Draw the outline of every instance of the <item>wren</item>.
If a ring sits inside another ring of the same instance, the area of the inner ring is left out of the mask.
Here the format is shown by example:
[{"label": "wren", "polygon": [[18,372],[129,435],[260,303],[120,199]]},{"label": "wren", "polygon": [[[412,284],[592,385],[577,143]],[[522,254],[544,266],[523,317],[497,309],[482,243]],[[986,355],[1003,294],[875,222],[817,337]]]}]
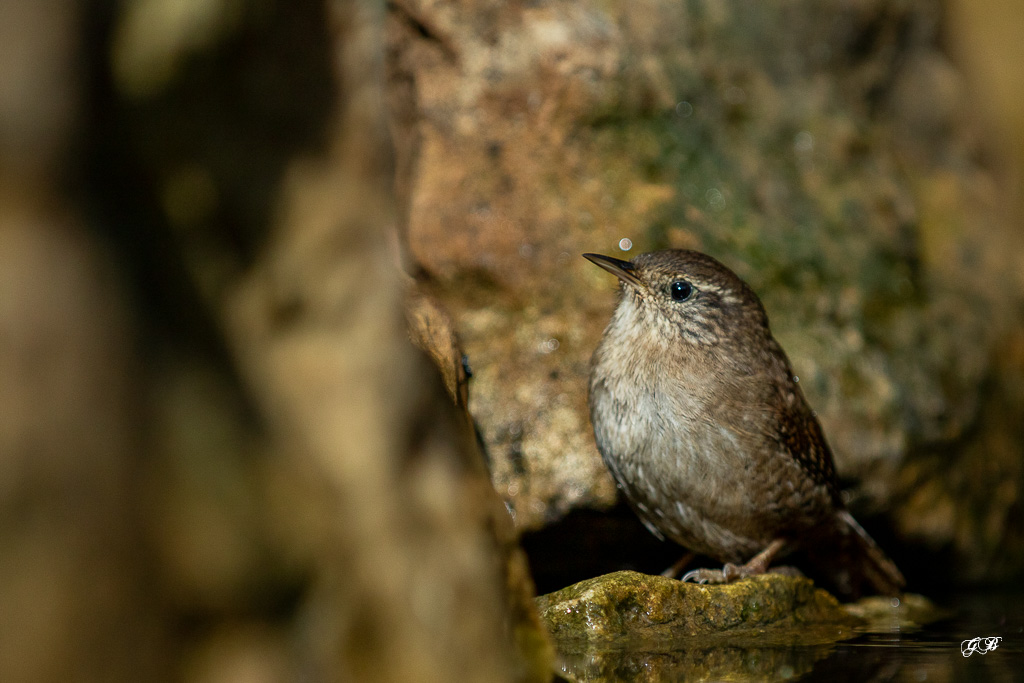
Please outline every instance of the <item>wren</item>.
[{"label": "wren", "polygon": [[895,595],[905,583],[899,570],[848,512],[840,495],[832,455],[816,416],[806,402],[785,353],[771,333],[766,312],[754,291],[727,267],[706,254],[687,250],[668,250],[642,254],[630,262],[591,253],[584,257],[620,278],[621,291],[617,307],[593,356],[589,387],[590,414],[599,451],[616,482],[651,533],[724,563],[723,569],[696,569],[681,579],[720,584],[767,571],[773,559],[797,550],[824,572],[840,594],[859,595],[866,586],[881,594]]}]

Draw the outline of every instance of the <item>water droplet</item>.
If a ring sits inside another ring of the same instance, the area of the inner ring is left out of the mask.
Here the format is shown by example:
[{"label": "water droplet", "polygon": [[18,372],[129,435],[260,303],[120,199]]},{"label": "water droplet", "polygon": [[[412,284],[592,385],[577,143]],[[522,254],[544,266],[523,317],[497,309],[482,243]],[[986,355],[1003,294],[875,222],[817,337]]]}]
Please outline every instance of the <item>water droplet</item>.
[{"label": "water droplet", "polygon": [[528,258],[532,256],[534,248],[531,244],[523,243],[519,248],[519,255],[523,258]]},{"label": "water droplet", "polygon": [[896,597],[893,597],[890,603],[893,608],[898,608],[900,605],[900,599]]},{"label": "water droplet", "polygon": [[676,105],[675,109],[677,114],[681,117],[686,118],[692,115],[693,111],[693,107],[690,103],[685,101],[681,101]]},{"label": "water droplet", "polygon": [[542,353],[547,354],[551,353],[559,348],[560,342],[554,338],[550,338],[539,343],[539,351]]},{"label": "water droplet", "polygon": [[799,383],[800,379],[798,376],[794,375],[793,377],[793,381],[796,383]]},{"label": "water droplet", "polygon": [[724,206],[725,202],[725,198],[722,192],[716,188],[709,188],[705,194],[705,198],[709,206],[714,209],[718,209]]},{"label": "water droplet", "polygon": [[619,246],[620,250],[625,251],[629,251],[633,245],[632,241],[628,238],[622,238],[619,242]]},{"label": "water droplet", "polygon": [[794,137],[794,148],[796,152],[803,154],[813,152],[814,142],[813,136],[807,131],[801,131]]}]

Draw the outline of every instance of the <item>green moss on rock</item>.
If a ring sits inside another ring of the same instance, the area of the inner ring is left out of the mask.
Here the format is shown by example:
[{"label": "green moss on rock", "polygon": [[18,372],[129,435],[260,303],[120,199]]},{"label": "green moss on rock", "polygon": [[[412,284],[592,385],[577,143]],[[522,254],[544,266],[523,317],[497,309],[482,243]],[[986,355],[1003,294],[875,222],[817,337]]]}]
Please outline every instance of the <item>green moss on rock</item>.
[{"label": "green moss on rock", "polygon": [[628,571],[623,571],[590,579],[537,598],[539,611],[556,641],[562,644],[582,643],[625,648],[643,647],[680,639],[723,635],[742,639],[754,637],[779,642],[798,642],[802,644],[833,642],[849,636],[861,620],[849,614],[828,592],[817,588],[807,578],[768,574],[726,585],[706,586]]}]

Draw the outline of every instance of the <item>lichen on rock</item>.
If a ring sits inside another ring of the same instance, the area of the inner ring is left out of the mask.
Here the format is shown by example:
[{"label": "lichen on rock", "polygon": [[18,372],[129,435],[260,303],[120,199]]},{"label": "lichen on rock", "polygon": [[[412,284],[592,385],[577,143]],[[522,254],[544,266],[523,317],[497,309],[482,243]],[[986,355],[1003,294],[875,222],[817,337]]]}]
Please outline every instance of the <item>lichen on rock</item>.
[{"label": "lichen on rock", "polygon": [[629,571],[622,571],[586,580],[537,599],[539,609],[554,638],[560,642],[584,642],[622,648],[662,644],[683,638],[728,635],[736,637],[762,636],[770,628],[776,641],[796,628],[800,642],[817,641],[830,642],[849,636],[860,620],[846,612],[835,598],[805,578],[773,574],[765,574],[726,585],[701,585]]},{"label": "lichen on rock", "polygon": [[536,599],[540,612],[558,647],[559,674],[572,680],[614,681],[787,679],[810,670],[814,663],[828,654],[835,642],[852,637],[863,620],[852,615],[829,594],[802,577],[767,574],[726,585],[704,586],[627,570],[590,579]]}]

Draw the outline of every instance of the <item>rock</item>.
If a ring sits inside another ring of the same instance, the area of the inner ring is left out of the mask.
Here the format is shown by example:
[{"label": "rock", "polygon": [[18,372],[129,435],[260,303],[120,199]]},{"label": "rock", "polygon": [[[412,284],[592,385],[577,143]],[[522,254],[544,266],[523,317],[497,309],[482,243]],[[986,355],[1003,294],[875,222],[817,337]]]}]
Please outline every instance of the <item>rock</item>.
[{"label": "rock", "polygon": [[[124,682],[158,677],[168,664],[161,653],[167,644],[147,588],[153,582],[148,544],[138,514],[143,499],[137,487],[138,455],[136,448],[144,396],[124,298],[106,254],[74,214],[51,188],[33,183],[12,195],[0,180],[0,421],[0,622],[0,679],[31,683],[61,680]],[[46,35],[45,21],[34,35]],[[11,178],[0,162],[0,177]]]},{"label": "rock", "polygon": [[39,3],[2,3],[0,33],[4,56],[0,63],[0,479],[0,680],[39,683],[58,681],[125,683],[166,678],[173,647],[150,593],[153,575],[146,531],[138,513],[145,504],[138,477],[146,395],[129,296],[112,262],[108,244],[94,233],[75,175],[82,148],[76,133],[89,117],[82,90],[83,72],[91,58],[82,48],[79,33],[90,9],[69,0],[50,0]]},{"label": "rock", "polygon": [[421,273],[420,284],[447,309],[474,370],[469,404],[490,456],[494,481],[524,530],[545,527],[575,508],[611,506],[617,493],[593,446],[585,399],[588,360],[614,305],[613,282],[578,256],[587,250],[624,256],[666,246],[703,248],[732,267],[758,291],[834,449],[840,475],[856,484],[850,495],[855,514],[888,516],[900,541],[953,550],[960,577],[1006,576],[1024,565],[1024,539],[1018,510],[1024,458],[1014,431],[1024,412],[1015,381],[1024,373],[1016,308],[1024,295],[1015,249],[1020,241],[1000,211],[997,175],[982,162],[977,127],[965,109],[963,76],[940,50],[940,3],[810,2],[759,5],[648,0],[620,7],[597,2],[508,5],[403,1],[394,3],[388,20],[390,116],[398,157],[398,186],[405,250]]},{"label": "rock", "polygon": [[594,681],[691,679],[712,680],[749,677],[784,680],[809,671],[815,662],[828,654],[834,642],[851,637],[862,620],[852,616],[829,593],[815,587],[808,579],[769,574],[722,586],[704,586],[626,571],[597,577],[537,598],[538,607],[558,646],[560,673],[571,680]]},{"label": "rock", "polygon": [[[551,647],[535,610],[533,584],[509,514],[492,487],[478,443],[427,357],[409,342],[401,271],[394,253],[393,157],[382,105],[383,2],[378,0],[235,3],[147,2],[105,6],[57,1],[3,4],[0,118],[0,614],[0,679],[33,682],[159,680],[541,681],[549,679]],[[427,303],[414,318],[423,322],[422,347],[450,360],[452,394],[466,398],[462,361],[446,318]]]},{"label": "rock", "polygon": [[558,647],[559,674],[573,681],[735,680],[789,680],[810,671],[816,662],[831,654],[835,643],[870,631],[885,634],[910,631],[948,615],[923,596],[908,593],[898,599],[873,597],[844,605],[806,578],[769,573],[727,585],[705,586],[625,570],[593,578],[537,598],[538,608]]},{"label": "rock", "polygon": [[[294,621],[311,626],[298,634],[306,675],[327,680],[538,681],[546,674],[550,649],[533,610],[532,583],[509,516],[492,487],[474,438],[426,357],[411,345],[402,309],[403,287],[388,239],[393,220],[390,153],[380,103],[380,9],[372,2],[331,2],[327,4],[338,100],[322,156],[295,158],[282,178],[281,208],[272,239],[223,301],[228,335],[248,390],[266,422],[281,476],[292,478],[294,499],[277,510],[284,552],[303,562],[309,575]],[[412,315],[431,334],[419,335],[423,346],[451,358],[455,345],[442,318]]]},{"label": "rock", "polygon": [[446,389],[454,402],[463,410],[468,410],[468,382],[471,371],[454,331],[454,324],[447,312],[437,300],[421,291],[411,284],[406,293],[404,309],[411,340],[415,346],[426,353],[440,372]]},{"label": "rock", "polygon": [[835,598],[815,586],[808,578],[768,574],[724,585],[701,585],[629,571],[622,571],[587,580],[537,598],[538,608],[553,637],[561,644],[582,642],[620,649],[665,644],[679,639],[714,635],[745,636],[763,635],[769,629],[771,639],[778,640],[797,632],[803,642],[831,642],[851,635],[851,629],[861,622],[845,611]]},{"label": "rock", "polygon": [[952,615],[950,611],[938,607],[928,598],[919,594],[908,593],[898,597],[870,596],[844,606],[847,612],[864,622],[863,630],[878,633],[890,633],[895,631],[908,632]]}]

